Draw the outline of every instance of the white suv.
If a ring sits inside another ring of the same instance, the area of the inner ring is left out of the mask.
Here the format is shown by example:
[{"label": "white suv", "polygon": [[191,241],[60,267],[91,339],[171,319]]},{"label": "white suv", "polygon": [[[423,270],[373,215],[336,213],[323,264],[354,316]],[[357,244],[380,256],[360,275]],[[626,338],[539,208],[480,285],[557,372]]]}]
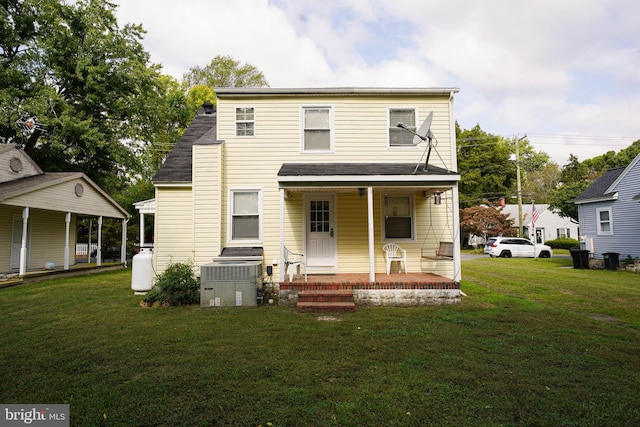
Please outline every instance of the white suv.
[{"label": "white suv", "polygon": [[540,244],[534,244],[528,239],[512,237],[500,237],[490,244],[489,256],[494,257],[498,257],[509,258],[514,257],[545,258],[549,258],[553,256],[553,251],[548,245]]}]

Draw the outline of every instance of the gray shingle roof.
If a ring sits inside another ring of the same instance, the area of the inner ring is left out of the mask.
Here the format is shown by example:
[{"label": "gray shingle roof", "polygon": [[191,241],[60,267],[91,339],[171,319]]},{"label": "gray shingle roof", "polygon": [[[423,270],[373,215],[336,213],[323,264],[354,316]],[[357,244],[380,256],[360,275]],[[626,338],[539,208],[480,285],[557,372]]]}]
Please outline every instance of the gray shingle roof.
[{"label": "gray shingle roof", "polygon": [[164,163],[153,178],[153,183],[168,182],[192,182],[192,149],[193,145],[211,144],[220,143],[216,138],[217,113],[206,114],[202,108],[195,117],[185,132],[168,155]]},{"label": "gray shingle roof", "polygon": [[449,175],[453,177],[460,175],[456,172],[429,165],[428,171],[424,171],[424,165],[422,164],[418,167],[415,173],[416,163],[284,163],[278,173],[278,176],[383,176],[395,176],[416,175],[420,176],[439,175]]},{"label": "gray shingle roof", "polygon": [[574,199],[574,201],[578,202],[580,201],[594,199],[606,196],[606,191],[618,178],[627,167],[619,167],[607,171],[590,186]]}]

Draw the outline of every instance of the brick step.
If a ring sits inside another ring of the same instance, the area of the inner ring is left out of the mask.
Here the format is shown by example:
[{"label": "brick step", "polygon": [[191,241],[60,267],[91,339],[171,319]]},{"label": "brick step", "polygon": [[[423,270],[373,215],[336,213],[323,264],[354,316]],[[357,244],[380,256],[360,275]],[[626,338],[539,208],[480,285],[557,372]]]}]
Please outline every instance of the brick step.
[{"label": "brick step", "polygon": [[355,311],[355,302],[298,302],[297,307],[298,312],[311,313],[341,312],[351,312]]},{"label": "brick step", "polygon": [[298,302],[353,302],[353,291],[349,290],[309,290],[307,291],[300,291],[298,294]]}]

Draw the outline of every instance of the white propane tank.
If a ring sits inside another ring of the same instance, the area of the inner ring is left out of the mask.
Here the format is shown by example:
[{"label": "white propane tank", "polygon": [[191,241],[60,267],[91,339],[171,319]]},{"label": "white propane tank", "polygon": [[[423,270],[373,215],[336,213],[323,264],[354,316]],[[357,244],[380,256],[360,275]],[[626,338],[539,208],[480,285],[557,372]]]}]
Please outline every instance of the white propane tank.
[{"label": "white propane tank", "polygon": [[146,292],[151,290],[153,285],[154,272],[153,271],[152,260],[153,254],[151,248],[140,248],[140,252],[133,257],[132,264],[132,277],[131,288],[136,292]]}]

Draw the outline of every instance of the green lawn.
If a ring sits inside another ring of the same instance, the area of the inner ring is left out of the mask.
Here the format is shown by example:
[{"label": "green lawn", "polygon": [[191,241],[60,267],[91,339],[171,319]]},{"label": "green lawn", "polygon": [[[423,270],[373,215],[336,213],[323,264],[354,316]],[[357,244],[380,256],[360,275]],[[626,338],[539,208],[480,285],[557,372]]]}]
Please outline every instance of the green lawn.
[{"label": "green lawn", "polygon": [[458,304],[434,307],[398,308],[359,308],[356,312],[321,321],[317,315],[296,313],[294,309],[272,306],[249,308],[202,309],[195,307],[160,309],[142,308],[130,289],[130,270],[43,282],[0,290],[0,363],[3,380],[0,384],[0,403],[69,403],[73,425],[135,425],[306,426],[640,426],[640,273],[566,269],[571,259],[480,259],[463,262],[463,289],[467,296]]}]

